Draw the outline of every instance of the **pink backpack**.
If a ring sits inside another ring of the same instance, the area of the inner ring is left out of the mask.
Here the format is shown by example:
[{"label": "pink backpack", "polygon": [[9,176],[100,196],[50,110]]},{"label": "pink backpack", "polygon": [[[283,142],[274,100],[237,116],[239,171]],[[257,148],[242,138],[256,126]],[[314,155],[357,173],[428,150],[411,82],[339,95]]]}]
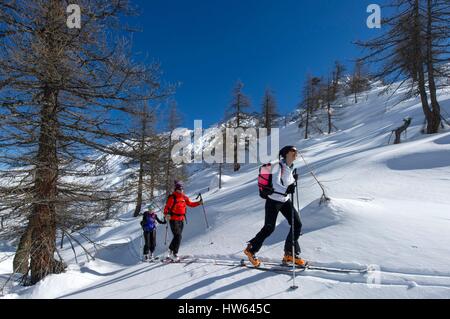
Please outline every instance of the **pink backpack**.
[{"label": "pink backpack", "polygon": [[[276,193],[284,196],[285,194],[274,192],[272,181],[272,179],[273,171],[272,173],[273,165],[270,163],[262,165],[259,170],[258,181],[258,185],[260,197],[264,199],[268,199],[268,196],[273,194]],[[280,165],[280,166],[282,170],[282,165]]]}]

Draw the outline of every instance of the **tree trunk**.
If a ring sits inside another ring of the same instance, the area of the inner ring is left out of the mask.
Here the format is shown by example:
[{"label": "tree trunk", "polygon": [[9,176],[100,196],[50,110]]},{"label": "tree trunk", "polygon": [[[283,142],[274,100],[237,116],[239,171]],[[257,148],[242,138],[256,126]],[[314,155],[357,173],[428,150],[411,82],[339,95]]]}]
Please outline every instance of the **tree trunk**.
[{"label": "tree trunk", "polygon": [[31,248],[32,238],[31,239],[32,232],[30,226],[28,226],[22,236],[15,254],[13,262],[13,272],[15,273],[24,274],[22,275],[28,274],[29,268],[29,260],[31,252]]},{"label": "tree trunk", "polygon": [[427,129],[427,133],[430,134],[438,133],[440,124],[441,123],[440,106],[437,99],[435,79],[434,78],[434,71],[433,54],[432,47],[433,45],[432,40],[432,5],[431,0],[428,0],[427,3],[427,39],[427,65],[428,77],[429,89],[431,102],[432,114],[431,116],[432,120],[428,124]]},{"label": "tree trunk", "polygon": [[[240,170],[240,165],[238,162],[238,155],[237,153],[239,140],[239,136],[237,136],[234,148],[234,172],[236,172]],[[237,111],[236,128],[240,128],[240,116],[241,106],[240,93],[237,98]]]},{"label": "tree trunk", "polygon": [[395,139],[394,144],[400,144],[401,142],[401,134],[405,131],[406,131],[408,127],[409,127],[411,123],[411,119],[405,119],[404,122],[404,124],[400,127],[394,130],[395,135]]},{"label": "tree trunk", "polygon": [[55,203],[57,191],[58,166],[57,149],[57,133],[58,129],[57,114],[57,99],[58,91],[47,88],[44,91],[41,113],[40,133],[37,160],[37,165],[34,180],[36,199],[30,219],[30,225],[32,232],[32,237],[31,260],[30,266],[31,270],[31,283],[35,284],[46,276],[53,273],[58,273],[62,271],[61,266],[54,258],[54,254],[56,250],[56,216]]},{"label": "tree trunk", "polygon": [[265,109],[265,127],[267,130],[267,135],[270,136],[271,134],[271,130],[272,122],[271,124],[270,106],[271,108],[269,98],[266,98],[265,104],[266,102]]},{"label": "tree trunk", "polygon": [[331,134],[332,129],[332,125],[331,110],[331,105],[329,101],[328,102],[327,108],[328,122],[328,134]]},{"label": "tree trunk", "polygon": [[415,63],[417,67],[418,81],[418,86],[421,99],[422,107],[427,123],[427,134],[430,134],[430,130],[433,126],[433,115],[430,109],[428,101],[428,95],[426,91],[426,85],[424,68],[423,64],[424,60],[422,54],[421,36],[420,18],[419,5],[419,1],[415,0],[414,7],[414,29],[415,57]]},{"label": "tree trunk", "polygon": [[141,211],[142,205],[143,185],[144,165],[143,160],[141,155],[140,163],[139,172],[137,196],[137,200],[135,209],[134,213],[134,217],[138,217]]},{"label": "tree trunk", "polygon": [[173,133],[171,130],[169,140],[168,156],[166,168],[166,196],[168,196],[169,195],[171,190],[170,187],[170,161],[172,160],[171,157],[172,139],[171,137]]},{"label": "tree trunk", "polygon": [[238,162],[238,144],[240,139],[239,136],[236,136],[236,139],[234,147],[234,172],[236,172],[240,170],[240,164]]},{"label": "tree trunk", "polygon": [[151,165],[150,188],[150,200],[152,201],[154,200],[155,182],[156,178],[155,165],[153,162]]},{"label": "tree trunk", "polygon": [[62,231],[60,245],[60,249],[63,249],[64,241],[65,233],[63,232]]},{"label": "tree trunk", "polygon": [[309,106],[306,111],[307,111],[307,115],[305,127],[305,139],[308,139],[308,135],[309,123]]},{"label": "tree trunk", "polygon": [[240,126],[240,110],[241,106],[240,99],[240,93],[237,98],[237,110],[236,127],[239,128]]},{"label": "tree trunk", "polygon": [[219,190],[222,189],[222,163],[219,163]]}]

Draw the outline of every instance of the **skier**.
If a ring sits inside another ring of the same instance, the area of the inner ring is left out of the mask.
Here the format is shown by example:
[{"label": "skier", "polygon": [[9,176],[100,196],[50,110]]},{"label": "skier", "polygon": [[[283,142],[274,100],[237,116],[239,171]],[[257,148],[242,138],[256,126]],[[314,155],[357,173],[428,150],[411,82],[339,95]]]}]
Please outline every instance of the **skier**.
[{"label": "skier", "polygon": [[173,193],[168,197],[167,202],[165,206],[164,213],[166,221],[170,215],[170,220],[169,224],[174,237],[170,244],[169,249],[169,253],[166,259],[170,259],[174,261],[179,261],[178,253],[181,242],[182,236],[182,232],[184,227],[184,223],[186,215],[186,205],[193,208],[203,204],[202,200],[198,202],[192,202],[184,193],[184,188],[182,182],[175,182],[175,189]]},{"label": "skier", "polygon": [[158,217],[155,211],[155,208],[153,204],[149,204],[146,211],[143,214],[143,218],[141,222],[145,244],[143,249],[144,261],[151,261],[155,259],[153,254],[155,250],[156,246],[156,223],[162,224],[166,224],[168,222],[165,220],[161,221]]},{"label": "skier", "polygon": [[[301,251],[298,241],[301,232],[302,224],[298,213],[288,195],[295,193],[296,182],[298,178],[296,171],[293,164],[297,156],[297,149],[293,146],[287,146],[280,150],[279,155],[280,159],[278,173],[272,177],[272,186],[273,190],[266,200],[265,209],[265,222],[264,226],[256,236],[248,242],[248,247],[243,251],[249,260],[255,267],[259,267],[261,262],[255,255],[261,248],[265,239],[269,237],[275,229],[278,213],[281,212],[291,226],[291,228],[285,242],[283,263],[288,264],[293,262],[294,258],[293,254],[295,254],[295,264],[304,267],[306,263],[299,255]],[[295,251],[292,251],[293,246],[292,233],[292,214],[294,214],[294,229]]]}]

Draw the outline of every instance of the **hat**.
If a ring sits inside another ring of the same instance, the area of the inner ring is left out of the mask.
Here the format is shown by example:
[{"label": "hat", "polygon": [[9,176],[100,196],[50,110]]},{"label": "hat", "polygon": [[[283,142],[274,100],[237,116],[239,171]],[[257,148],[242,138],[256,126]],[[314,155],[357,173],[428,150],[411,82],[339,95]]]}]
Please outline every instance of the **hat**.
[{"label": "hat", "polygon": [[175,181],[175,190],[183,190],[184,188],[183,184],[181,183],[183,182]]},{"label": "hat", "polygon": [[154,210],[155,209],[155,205],[152,203],[151,203],[147,205],[147,209],[150,210]]},{"label": "hat", "polygon": [[287,146],[286,146],[281,149],[279,153],[279,157],[286,158],[287,154],[291,151],[293,151],[291,150],[297,151],[296,147],[291,145]]}]

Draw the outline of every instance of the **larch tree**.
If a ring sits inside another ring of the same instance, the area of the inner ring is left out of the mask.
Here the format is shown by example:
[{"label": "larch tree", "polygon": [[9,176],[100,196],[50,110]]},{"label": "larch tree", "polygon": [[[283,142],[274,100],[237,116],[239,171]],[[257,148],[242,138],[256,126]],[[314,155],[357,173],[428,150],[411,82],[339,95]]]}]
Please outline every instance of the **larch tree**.
[{"label": "larch tree", "polygon": [[[232,96],[232,101],[227,111],[228,116],[234,117],[234,122],[229,124],[231,127],[236,129],[241,128],[245,128],[246,125],[242,122],[249,117],[246,110],[251,107],[251,103],[249,98],[245,94],[243,91],[244,85],[241,81],[238,81],[235,86],[233,90]],[[239,171],[240,165],[238,162],[238,144],[240,141],[240,136],[235,136],[234,147],[234,172]]]},{"label": "larch tree", "polygon": [[354,71],[348,82],[348,87],[349,93],[354,95],[354,104],[358,103],[358,94],[365,91],[369,89],[369,83],[368,76],[364,69],[364,65],[362,60],[359,59],[355,62]]},{"label": "larch tree", "polygon": [[262,127],[267,129],[267,134],[271,136],[271,130],[277,117],[278,117],[277,104],[275,97],[271,89],[266,89],[263,99],[262,104],[262,119],[263,119],[262,123]]},{"label": "larch tree", "polygon": [[[172,159],[171,151],[173,146],[176,141],[173,141],[172,136],[175,130],[179,128],[182,122],[182,116],[180,115],[176,101],[172,100],[169,103],[168,109],[166,117],[168,134],[166,138],[167,150],[163,160],[165,164],[164,173],[165,171],[165,183],[164,187],[166,196],[170,194],[173,188],[173,183],[177,176],[179,172],[179,166],[174,163]],[[181,175],[185,175],[183,172]]]},{"label": "larch tree", "polygon": [[90,223],[103,219],[105,212],[101,210],[103,202],[114,200],[115,194],[107,179],[108,164],[104,156],[116,154],[122,141],[126,139],[124,124],[121,120],[121,114],[128,112],[131,105],[157,97],[159,89],[159,71],[157,65],[136,64],[131,57],[127,31],[120,27],[120,16],[134,13],[125,0],[80,0],[76,2],[82,9],[82,28],[68,28],[66,10],[71,1],[57,0],[38,0],[32,1],[18,0],[14,1],[0,1],[0,147],[2,151],[0,158],[0,211],[5,216],[9,226],[2,231],[2,237],[15,238],[22,233],[14,263],[14,270],[26,274],[30,273],[30,283],[34,284],[50,274],[62,272],[65,266],[61,258],[57,257],[56,238],[58,230],[70,237],[71,233]]},{"label": "larch tree", "polygon": [[445,0],[394,0],[390,5],[396,12],[384,19],[383,23],[386,31],[378,37],[369,41],[360,41],[356,43],[368,51],[363,61],[377,65],[377,70],[373,75],[375,79],[382,80],[388,84],[387,89],[398,83],[395,91],[405,85],[409,85],[410,89],[404,99],[414,96],[420,96],[426,123],[426,133],[431,134],[438,132],[442,117],[437,95],[437,90],[448,85],[445,80],[450,76],[448,65],[449,60],[450,4]]}]

